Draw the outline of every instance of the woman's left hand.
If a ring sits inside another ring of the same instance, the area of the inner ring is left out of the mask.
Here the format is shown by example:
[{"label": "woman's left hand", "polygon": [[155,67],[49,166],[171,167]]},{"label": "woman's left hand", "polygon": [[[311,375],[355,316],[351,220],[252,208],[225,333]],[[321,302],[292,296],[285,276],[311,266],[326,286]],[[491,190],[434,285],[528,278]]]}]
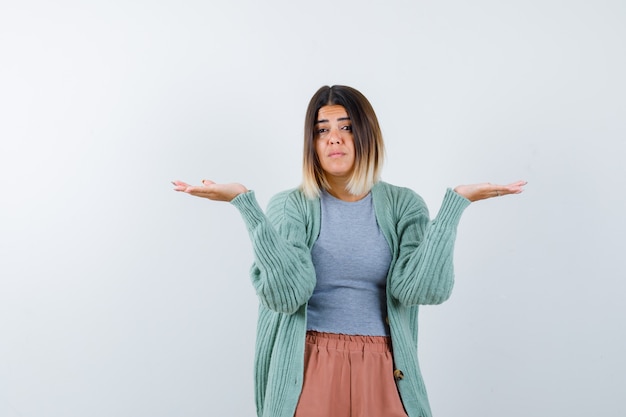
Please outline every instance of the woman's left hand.
[{"label": "woman's left hand", "polygon": [[454,191],[472,202],[489,198],[502,196],[510,194],[518,194],[522,192],[524,186],[528,183],[525,181],[519,181],[506,185],[500,185],[488,183],[465,185],[460,185],[453,189]]}]

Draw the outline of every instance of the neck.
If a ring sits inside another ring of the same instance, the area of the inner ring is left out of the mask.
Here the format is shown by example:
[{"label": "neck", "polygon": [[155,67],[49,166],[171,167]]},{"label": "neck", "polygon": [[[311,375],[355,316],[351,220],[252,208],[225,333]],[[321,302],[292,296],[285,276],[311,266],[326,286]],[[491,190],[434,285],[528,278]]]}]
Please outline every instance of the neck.
[{"label": "neck", "polygon": [[346,187],[347,182],[329,181],[331,188],[326,190],[332,196],[343,201],[349,202],[353,202],[358,201],[365,197],[369,193],[365,193],[358,195],[353,194],[348,191]]}]

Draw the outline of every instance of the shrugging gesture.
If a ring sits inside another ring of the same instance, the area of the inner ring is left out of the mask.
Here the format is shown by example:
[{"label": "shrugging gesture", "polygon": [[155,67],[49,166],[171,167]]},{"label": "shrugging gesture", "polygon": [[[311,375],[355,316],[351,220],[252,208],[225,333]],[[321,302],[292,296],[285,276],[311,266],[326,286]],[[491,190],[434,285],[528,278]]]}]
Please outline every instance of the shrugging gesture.
[{"label": "shrugging gesture", "polygon": [[[251,239],[254,255],[250,276],[260,302],[257,329],[254,382],[258,417],[298,417],[318,415],[346,416],[354,409],[366,410],[364,417],[393,416],[432,416],[417,359],[419,305],[441,303],[450,296],[454,283],[453,252],[458,223],[464,210],[471,202],[523,192],[526,181],[519,181],[506,185],[486,183],[462,185],[447,190],[438,215],[431,221],[424,201],[414,191],[382,182],[380,174],[384,158],[384,144],[378,120],[370,103],[359,91],[347,86],[323,86],[311,99],[306,112],[304,132],[303,177],[300,188],[282,192],[272,198],[265,213],[259,206],[254,193],[239,183],[220,184],[205,179],[197,186],[173,180],[175,191],[216,201],[230,202],[241,213]],[[360,361],[369,365],[363,367],[342,351],[343,341],[358,347]],[[343,374],[362,376],[347,380]],[[334,346],[332,356],[326,346]]]},{"label": "shrugging gesture", "polygon": [[[216,201],[224,201],[229,202],[241,193],[247,192],[246,187],[239,183],[219,184],[209,180],[202,180],[200,186],[193,186],[181,181],[171,181],[175,186],[174,190],[187,193],[194,196],[205,198]],[[454,188],[455,192],[472,202],[495,197],[500,197],[505,195],[516,194],[523,192],[526,181],[518,181],[506,185],[502,185],[487,183],[460,185]]]}]

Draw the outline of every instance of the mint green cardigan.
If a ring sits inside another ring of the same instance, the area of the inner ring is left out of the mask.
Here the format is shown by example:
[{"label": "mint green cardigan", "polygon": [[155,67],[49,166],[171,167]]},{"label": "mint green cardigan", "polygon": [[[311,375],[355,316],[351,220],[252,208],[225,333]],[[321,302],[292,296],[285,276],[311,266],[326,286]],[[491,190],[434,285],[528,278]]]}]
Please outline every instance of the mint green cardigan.
[{"label": "mint green cardigan", "polygon": [[[293,417],[303,384],[307,303],[315,288],[316,276],[311,257],[311,249],[318,236],[320,228],[320,199],[307,199],[298,189],[281,192],[270,200],[266,214],[261,210],[252,191],[237,196],[231,203],[241,212],[252,242],[255,261],[250,271],[252,282],[260,301],[257,328],[255,364],[255,395],[258,417]],[[431,417],[431,412],[417,359],[418,323],[418,309],[420,304],[439,304],[449,298],[454,283],[453,264],[453,252],[457,226],[463,211],[471,202],[448,188],[437,217],[431,222],[425,202],[411,190],[379,182],[371,190],[377,221],[391,249],[392,259],[387,280],[387,305],[395,368],[401,371],[403,378],[397,380],[398,389],[408,417]]]}]

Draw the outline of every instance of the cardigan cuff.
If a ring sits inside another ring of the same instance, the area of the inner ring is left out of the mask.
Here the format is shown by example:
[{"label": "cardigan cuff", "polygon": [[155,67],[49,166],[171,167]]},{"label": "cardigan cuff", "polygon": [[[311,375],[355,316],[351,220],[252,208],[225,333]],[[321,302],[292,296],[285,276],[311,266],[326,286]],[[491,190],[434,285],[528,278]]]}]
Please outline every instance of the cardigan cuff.
[{"label": "cardigan cuff", "polygon": [[240,194],[229,202],[238,209],[244,220],[248,229],[249,230],[253,230],[258,224],[262,222],[265,216],[256,199],[254,191],[250,190]]},{"label": "cardigan cuff", "polygon": [[436,220],[440,223],[451,226],[456,227],[460,220],[462,214],[466,207],[468,207],[471,203],[469,200],[449,188],[448,188],[444,197],[442,205],[437,215]]}]

